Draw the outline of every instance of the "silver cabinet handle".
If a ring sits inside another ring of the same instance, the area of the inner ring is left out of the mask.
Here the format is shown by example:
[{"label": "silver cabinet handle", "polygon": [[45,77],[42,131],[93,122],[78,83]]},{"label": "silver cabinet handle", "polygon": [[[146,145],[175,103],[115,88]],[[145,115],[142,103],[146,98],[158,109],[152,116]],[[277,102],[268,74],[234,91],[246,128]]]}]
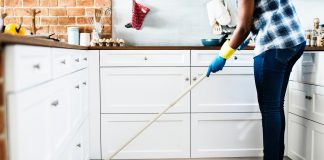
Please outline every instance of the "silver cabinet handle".
[{"label": "silver cabinet handle", "polygon": [[80,85],[76,85],[78,86],[75,86],[76,89],[80,89]]},{"label": "silver cabinet handle", "polygon": [[193,81],[196,81],[197,79],[197,77],[195,77],[194,76]]},{"label": "silver cabinet handle", "polygon": [[59,105],[59,101],[57,100],[51,103],[51,105],[55,107],[57,107]]},{"label": "silver cabinet handle", "polygon": [[87,85],[87,82],[83,82],[83,85]]},{"label": "silver cabinet handle", "polygon": [[148,60],[148,57],[145,56],[144,59],[145,61]]},{"label": "silver cabinet handle", "polygon": [[88,60],[86,56],[83,60],[86,61]]},{"label": "silver cabinet handle", "polygon": [[79,62],[81,60],[78,58],[74,60],[77,62]]},{"label": "silver cabinet handle", "polygon": [[189,77],[188,77],[184,80],[189,81]]},{"label": "silver cabinet handle", "polygon": [[234,60],[238,60],[238,57],[236,56],[234,56]]},{"label": "silver cabinet handle", "polygon": [[81,143],[80,143],[76,145],[77,147],[81,148]]},{"label": "silver cabinet handle", "polygon": [[32,67],[35,69],[39,69],[38,70],[41,68],[40,64],[36,64]]}]

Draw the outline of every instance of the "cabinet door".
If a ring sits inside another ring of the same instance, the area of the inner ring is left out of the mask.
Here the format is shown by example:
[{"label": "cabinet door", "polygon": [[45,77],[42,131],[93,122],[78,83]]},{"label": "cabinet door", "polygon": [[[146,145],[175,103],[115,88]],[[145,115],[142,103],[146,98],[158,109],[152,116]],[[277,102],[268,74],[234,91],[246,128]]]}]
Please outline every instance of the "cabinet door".
[{"label": "cabinet door", "polygon": [[308,147],[309,143],[310,134],[309,133],[309,129],[307,124],[307,120],[292,114],[289,114],[288,123],[288,156],[294,160],[307,160],[307,152],[310,152],[310,148]]},{"label": "cabinet door", "polygon": [[[118,159],[148,159],[171,158],[190,158],[190,114],[168,114],[162,116],[161,119],[156,122],[146,130],[115,157]],[[156,114],[106,114],[102,116],[101,126],[102,146],[102,158],[107,158],[119,147],[151,120]]]},{"label": "cabinet door", "polygon": [[[190,67],[124,67],[120,68],[102,68],[101,71],[101,113],[157,113],[167,106],[177,96],[186,88],[190,85]],[[169,112],[190,112],[190,95],[188,94],[172,108],[171,108]]]},{"label": "cabinet door", "polygon": [[[259,112],[256,90],[253,72],[253,67],[225,67],[223,71],[213,74],[202,82],[197,87],[192,90],[191,95],[192,112]],[[207,68],[203,67],[193,67],[191,72],[193,81],[194,80],[201,75],[206,74]]]},{"label": "cabinet door", "polygon": [[307,140],[310,141],[310,145],[311,151],[309,155],[310,157],[306,159],[315,160],[323,160],[324,158],[324,154],[323,150],[324,146],[324,125],[322,124],[316,123],[311,121],[307,121],[310,123],[311,133],[310,132],[311,136],[310,139]]},{"label": "cabinet door", "polygon": [[82,112],[83,111],[82,104],[82,83],[81,85],[82,76],[81,72],[78,72],[74,74],[69,86],[71,99],[71,116],[72,126],[77,126],[79,125],[83,115]]},{"label": "cabinet door", "polygon": [[54,150],[52,151],[55,153],[59,152],[61,149],[65,144],[73,130],[71,127],[70,114],[71,110],[70,105],[69,89],[65,89],[61,90],[56,93],[53,94],[50,99],[51,101],[48,105],[48,107],[50,111],[49,120],[50,118],[50,136],[51,144]]},{"label": "cabinet door", "polygon": [[[50,135],[50,124],[48,116],[50,115],[49,110],[50,99],[40,100],[39,104],[34,104],[30,106],[21,106],[19,105],[15,106],[15,99],[10,98],[9,103],[8,111],[9,125],[8,132],[9,136],[10,158],[12,160],[37,160],[35,159],[50,160],[52,157],[52,151]],[[21,109],[15,110],[16,107]],[[12,113],[13,110],[16,113]]]},{"label": "cabinet door", "polygon": [[323,107],[324,101],[324,87],[305,84],[294,82],[290,82],[289,87],[289,112],[293,113],[320,123],[324,124],[324,105]]},{"label": "cabinet door", "polygon": [[262,156],[263,152],[262,133],[262,128],[261,115],[258,113],[193,113],[191,116],[191,158],[208,157],[255,157]]}]

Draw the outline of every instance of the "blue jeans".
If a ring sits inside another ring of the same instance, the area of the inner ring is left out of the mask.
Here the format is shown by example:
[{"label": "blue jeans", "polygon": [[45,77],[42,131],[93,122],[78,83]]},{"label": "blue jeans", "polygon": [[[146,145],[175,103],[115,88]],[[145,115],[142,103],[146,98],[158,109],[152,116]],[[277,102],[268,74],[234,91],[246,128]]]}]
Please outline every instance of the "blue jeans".
[{"label": "blue jeans", "polygon": [[284,153],[284,140],[285,124],[284,103],[284,99],[287,87],[289,81],[289,77],[292,69],[297,60],[301,57],[305,48],[305,42],[297,46],[286,49],[272,49],[265,52],[259,55],[254,58],[254,68],[255,80],[258,98],[260,109],[262,116],[263,135],[264,151],[264,160],[282,160]]}]

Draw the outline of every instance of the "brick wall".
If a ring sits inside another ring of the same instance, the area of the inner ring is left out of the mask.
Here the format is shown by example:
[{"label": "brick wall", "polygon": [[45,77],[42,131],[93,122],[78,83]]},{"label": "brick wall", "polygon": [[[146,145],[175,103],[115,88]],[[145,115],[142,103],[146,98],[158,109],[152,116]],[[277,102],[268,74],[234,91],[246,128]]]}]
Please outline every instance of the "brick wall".
[{"label": "brick wall", "polygon": [[3,58],[4,56],[1,51],[1,46],[0,48],[0,160],[6,160],[7,156],[7,151],[6,126],[6,118],[4,102],[4,80],[3,76],[4,74],[4,67]]},{"label": "brick wall", "polygon": [[[0,0],[1,10],[0,8],[1,13],[7,12],[8,16],[5,20],[5,24],[12,23],[18,23],[20,17],[24,17],[24,21],[23,26],[30,26],[31,22],[31,17],[26,12],[27,9],[32,8],[38,9],[42,12],[36,19],[36,25],[43,28],[37,33],[55,33],[59,36],[57,37],[66,39],[67,37],[66,31],[68,26],[80,26],[80,32],[86,32],[91,33],[93,28],[90,23],[89,18],[94,16],[95,10],[97,8],[105,8],[103,9],[111,8],[111,0]],[[111,37],[111,21],[111,17],[108,15],[104,15],[102,20],[104,24],[103,35],[105,37]]]}]

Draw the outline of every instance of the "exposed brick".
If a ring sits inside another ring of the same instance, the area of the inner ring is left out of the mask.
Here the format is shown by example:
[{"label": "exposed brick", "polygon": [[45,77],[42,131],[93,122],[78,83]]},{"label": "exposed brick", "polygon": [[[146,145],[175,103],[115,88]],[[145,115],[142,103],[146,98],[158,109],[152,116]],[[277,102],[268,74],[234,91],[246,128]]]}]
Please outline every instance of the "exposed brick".
[{"label": "exposed brick", "polygon": [[66,9],[64,8],[51,8],[53,9],[49,9],[49,15],[52,16],[65,16],[66,14]]},{"label": "exposed brick", "polygon": [[15,8],[14,10],[15,16],[24,16],[29,15],[27,12],[28,9],[26,8]]},{"label": "exposed brick", "polygon": [[49,26],[49,31],[50,33],[54,33],[59,34],[68,32],[67,31],[67,26]]},{"label": "exposed brick", "polygon": [[103,29],[103,33],[112,33],[112,27],[109,25],[105,25]]},{"label": "exposed brick", "polygon": [[[4,92],[4,83],[0,83],[0,109],[2,106],[3,108],[5,104],[4,103],[4,97],[5,99]],[[0,127],[1,129],[1,125],[0,123]],[[1,122],[1,117],[0,120]]]},{"label": "exposed brick", "polygon": [[91,17],[77,17],[77,24],[91,24],[91,20],[89,20],[93,18]]},{"label": "exposed brick", "polygon": [[85,15],[88,16],[94,16],[95,14],[95,8],[86,8]]},{"label": "exposed brick", "polygon": [[0,137],[0,154],[1,152],[0,156],[0,160],[6,160],[7,152],[6,148],[6,144],[5,139],[1,139]]},{"label": "exposed brick", "polygon": [[85,9],[83,8],[69,8],[68,11],[68,15],[71,16],[84,16],[85,14]]},{"label": "exposed brick", "polygon": [[40,0],[40,6],[44,7],[48,6],[46,7],[50,6],[50,7],[54,6],[58,6],[58,0]]},{"label": "exposed brick", "polygon": [[93,6],[94,4],[94,0],[77,0],[76,3],[77,6]]},{"label": "exposed brick", "polygon": [[101,7],[105,7],[103,6],[107,7],[111,7],[112,5],[111,0],[95,0],[95,6]]},{"label": "exposed brick", "polygon": [[110,17],[102,17],[102,20],[101,20],[104,25],[111,25],[112,23],[112,18]]},{"label": "exposed brick", "polygon": [[12,23],[18,23],[18,19],[15,17],[7,17],[7,19],[6,17],[4,21],[6,25]]},{"label": "exposed brick", "polygon": [[3,110],[0,110],[0,135],[4,134],[5,130],[5,116]]},{"label": "exposed brick", "polygon": [[39,5],[38,1],[39,3],[39,0],[23,0],[23,6],[26,7],[34,7]]},{"label": "exposed brick", "polygon": [[49,11],[48,10],[50,9],[46,8],[36,8],[34,9],[38,10],[42,12],[36,15],[39,17],[40,16],[48,16],[49,15]]},{"label": "exposed brick", "polygon": [[76,4],[76,0],[58,0],[58,6],[62,7],[65,6],[75,6]]},{"label": "exposed brick", "polygon": [[37,26],[41,28],[38,30],[37,29],[37,33],[49,33],[49,26],[45,26],[47,25],[43,26]]},{"label": "exposed brick", "polygon": [[56,17],[41,17],[40,22],[41,20],[41,25],[57,25],[58,23],[58,18]]},{"label": "exposed brick", "polygon": [[[32,25],[32,17],[24,17],[23,21],[23,25],[30,26]],[[41,18],[37,17],[35,18],[36,26],[40,25],[39,24],[39,19]]]},{"label": "exposed brick", "polygon": [[111,36],[112,38],[111,33],[104,33],[100,36],[103,38],[111,38]]},{"label": "exposed brick", "polygon": [[76,24],[76,18],[74,17],[59,17],[58,20],[58,24],[61,25],[72,25]]},{"label": "exposed brick", "polygon": [[7,13],[7,16],[14,16],[14,9],[12,8],[6,8],[2,10],[4,11],[0,13]]},{"label": "exposed brick", "polygon": [[9,6],[13,7],[17,7],[22,6],[22,0],[5,0],[4,3],[4,5],[7,7],[11,7]]}]

